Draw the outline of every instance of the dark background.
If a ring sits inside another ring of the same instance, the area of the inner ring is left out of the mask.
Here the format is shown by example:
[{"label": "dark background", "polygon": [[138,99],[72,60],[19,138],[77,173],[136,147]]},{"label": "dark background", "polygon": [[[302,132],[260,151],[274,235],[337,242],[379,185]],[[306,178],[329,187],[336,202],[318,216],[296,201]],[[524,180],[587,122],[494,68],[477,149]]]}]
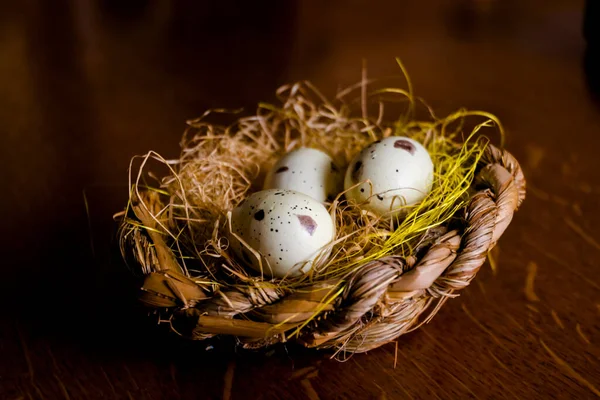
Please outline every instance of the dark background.
[{"label": "dark background", "polygon": [[[590,398],[600,395],[600,243],[599,181],[600,108],[596,94],[600,70],[596,40],[600,18],[592,17],[587,29],[592,42],[587,51],[583,34],[584,2],[567,0],[345,1],[102,1],[0,1],[0,158],[3,162],[1,208],[7,222],[2,229],[0,348],[0,399],[109,398],[159,399],[166,398],[382,398]],[[500,243],[498,273],[484,267],[476,281],[424,328],[387,346],[338,364],[326,355],[289,346],[262,353],[237,352],[228,340],[211,343],[187,343],[166,334],[147,321],[135,306],[131,276],[114,253],[112,214],[123,208],[127,193],[127,171],[130,158],[153,148],[168,158],[176,156],[185,121],[212,107],[245,108],[251,112],[258,101],[273,101],[275,88],[290,81],[309,79],[331,97],[338,88],[360,80],[362,58],[367,59],[370,77],[397,74],[396,55],[406,64],[417,92],[442,116],[461,107],[491,111],[500,117],[508,131],[507,147],[522,163],[530,186],[526,202]],[[535,297],[524,289],[528,278],[533,280]]]}]

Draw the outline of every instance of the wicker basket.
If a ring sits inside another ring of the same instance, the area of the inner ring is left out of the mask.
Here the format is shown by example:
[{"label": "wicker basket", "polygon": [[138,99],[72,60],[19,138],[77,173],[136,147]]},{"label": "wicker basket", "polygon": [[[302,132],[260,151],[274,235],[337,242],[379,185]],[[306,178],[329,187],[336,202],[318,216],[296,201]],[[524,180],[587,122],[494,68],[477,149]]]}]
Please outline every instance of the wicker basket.
[{"label": "wicker basket", "polygon": [[[140,300],[160,314],[160,321],[168,321],[175,332],[191,339],[202,340],[217,335],[235,336],[244,348],[258,348],[291,340],[313,348],[328,348],[349,353],[365,352],[392,341],[430,321],[446,301],[468,286],[511,221],[514,213],[525,198],[525,178],[517,160],[506,151],[486,143],[469,162],[470,179],[462,184],[460,205],[451,207],[443,219],[418,231],[407,257],[386,250],[383,257],[374,256],[354,264],[346,264],[346,257],[335,260],[344,265],[352,265],[340,280],[314,276],[297,280],[291,285],[257,277],[238,265],[225,246],[212,256],[215,261],[210,267],[200,256],[199,262],[206,270],[194,274],[184,267],[186,255],[180,249],[173,233],[191,228],[192,221],[183,214],[183,225],[174,226],[173,213],[166,218],[164,210],[173,208],[173,194],[158,190],[140,190],[141,185],[135,184],[126,211],[118,214],[121,218],[120,241],[123,255],[134,260],[144,276]],[[379,139],[399,130],[397,123],[383,124],[383,103],[378,99],[378,118],[367,118],[366,78],[362,81],[362,118],[353,118],[346,102],[336,109],[309,82],[281,87],[277,93],[283,104],[282,108],[260,107],[257,115],[237,120],[240,130],[206,124],[202,118],[188,122],[191,128],[202,128],[192,140],[184,136],[182,158],[174,161],[183,170],[198,171],[194,163],[220,159],[216,146],[201,154],[191,151],[198,142],[214,143],[227,136],[239,140],[253,139],[253,147],[229,150],[236,161],[244,151],[251,155],[276,143],[275,132],[281,132],[281,148],[288,150],[300,141],[305,145],[306,130],[316,130],[318,137],[330,138],[332,130],[345,133],[336,139],[347,156],[351,141],[345,132],[355,132],[359,135],[377,128]],[[219,218],[257,187],[248,179],[244,179],[234,201],[223,199],[219,187],[213,191],[212,204],[218,203]],[[449,125],[467,115],[485,116],[489,121],[477,126],[470,137],[491,121],[503,132],[498,120],[490,113],[460,111],[442,120],[436,119],[443,138]],[[176,191],[180,199],[190,197],[199,186],[210,188],[212,180],[193,179],[193,186],[178,185]],[[255,179],[269,157],[241,160],[234,172],[254,162],[260,170],[251,172]],[[407,96],[410,115],[417,101],[410,90],[383,90]],[[159,159],[170,168],[171,180],[181,180],[167,162],[152,151],[144,160],[139,174],[149,158]],[[421,131],[429,139],[436,127],[425,124]],[[214,211],[200,207],[201,217],[215,215]],[[461,135],[453,134],[451,149],[467,145],[453,142]],[[201,164],[211,173],[224,174],[220,169]],[[210,236],[214,228],[202,225],[201,229]],[[310,93],[318,95],[311,101]],[[294,139],[290,132],[298,132]]]},{"label": "wicker basket", "polygon": [[131,205],[132,216],[141,223],[134,231],[130,230],[125,241],[126,250],[133,251],[138,261],[147,266],[141,299],[145,304],[167,314],[173,329],[182,335],[194,339],[205,339],[215,335],[235,335],[245,348],[259,348],[292,339],[308,347],[342,349],[346,352],[364,352],[385,344],[431,320],[448,298],[457,296],[458,291],[468,286],[511,221],[513,214],[525,198],[525,179],[518,163],[508,152],[489,145],[481,159],[470,200],[451,225],[432,228],[421,238],[419,246],[409,258],[391,255],[364,264],[344,283],[343,292],[332,303],[328,297],[341,287],[340,282],[328,281],[309,283],[296,289],[242,285],[221,291],[182,274],[176,259],[157,228],[157,221],[150,215],[164,206],[156,192],[147,191]]}]

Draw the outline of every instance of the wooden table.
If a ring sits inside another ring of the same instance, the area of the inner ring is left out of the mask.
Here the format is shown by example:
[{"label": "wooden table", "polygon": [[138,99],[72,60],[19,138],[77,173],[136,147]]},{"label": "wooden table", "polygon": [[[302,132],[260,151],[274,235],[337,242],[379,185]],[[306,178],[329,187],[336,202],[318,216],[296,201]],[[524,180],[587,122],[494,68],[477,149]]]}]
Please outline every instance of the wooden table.
[{"label": "wooden table", "polygon": [[[9,223],[2,228],[3,255],[1,284],[4,316],[0,325],[0,399],[71,398],[191,399],[202,398],[361,399],[546,398],[585,399],[600,395],[600,184],[599,177],[600,107],[590,92],[583,67],[582,2],[566,0],[348,1],[272,1],[270,6],[240,1],[128,1],[32,1],[0,4],[0,118],[2,174],[2,210]],[[359,80],[362,57],[368,61],[370,77],[398,74],[393,57],[400,56],[408,68],[417,92],[441,114],[465,107],[497,113],[508,130],[507,146],[521,161],[530,185],[526,202],[500,243],[497,272],[483,268],[476,281],[424,328],[394,343],[339,364],[324,354],[287,346],[262,354],[234,351],[227,341],[218,342],[212,351],[204,343],[188,343],[164,334],[136,312],[127,272],[114,254],[112,214],[124,206],[129,157],[153,149],[175,158],[185,121],[212,107],[251,107],[259,101],[271,101],[279,84],[307,78],[328,93]]]}]

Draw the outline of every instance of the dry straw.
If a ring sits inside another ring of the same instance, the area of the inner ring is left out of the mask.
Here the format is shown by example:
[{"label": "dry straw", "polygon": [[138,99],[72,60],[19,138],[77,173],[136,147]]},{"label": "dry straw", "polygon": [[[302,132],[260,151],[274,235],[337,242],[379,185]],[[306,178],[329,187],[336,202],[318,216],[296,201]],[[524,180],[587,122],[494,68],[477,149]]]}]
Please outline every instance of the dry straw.
[{"label": "dry straw", "polygon": [[[145,276],[140,299],[166,317],[175,332],[196,340],[219,334],[236,336],[244,347],[255,348],[293,339],[309,347],[332,348],[340,355],[371,350],[429,322],[446,300],[468,285],[509,223],[525,195],[525,180],[517,162],[509,153],[490,144],[482,130],[496,129],[503,139],[502,126],[494,116],[486,112],[461,110],[440,119],[415,95],[403,65],[397,61],[407,81],[407,90],[394,88],[368,89],[374,85],[366,79],[342,92],[331,102],[307,81],[281,87],[277,92],[279,105],[260,104],[255,115],[238,117],[236,112],[215,109],[188,123],[179,160],[166,160],[154,152],[133,159],[130,169],[130,200],[124,212],[118,213],[122,254]],[[342,193],[328,205],[337,230],[330,257],[322,259],[308,274],[297,278],[271,279],[245,267],[228,252],[229,212],[250,194],[261,189],[265,172],[284,153],[305,145],[327,151],[339,165],[346,166],[355,154],[371,142],[393,135],[409,136],[425,144],[435,165],[434,185],[430,194],[418,205],[406,209],[401,218],[379,218],[361,209],[360,205],[346,201]],[[215,113],[234,121],[228,126],[209,122]],[[383,112],[399,104],[406,108],[393,119]],[[164,177],[159,179],[151,171],[148,164],[163,166]],[[426,111],[427,118],[416,120],[420,107]]]}]

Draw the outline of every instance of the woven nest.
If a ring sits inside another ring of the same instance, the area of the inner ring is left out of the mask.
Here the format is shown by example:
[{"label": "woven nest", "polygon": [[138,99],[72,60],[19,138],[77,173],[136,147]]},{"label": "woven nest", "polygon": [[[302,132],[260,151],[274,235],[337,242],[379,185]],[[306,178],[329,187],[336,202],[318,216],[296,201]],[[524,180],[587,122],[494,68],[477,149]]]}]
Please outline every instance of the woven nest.
[{"label": "woven nest", "polygon": [[[461,111],[441,120],[433,115],[425,122],[414,119],[416,99],[410,90],[390,89],[367,93],[365,80],[354,88],[360,90],[358,117],[353,117],[353,102],[343,100],[352,90],[347,90],[331,104],[307,82],[283,87],[278,92],[282,106],[261,105],[255,116],[239,118],[227,126],[206,123],[205,117],[192,121],[182,143],[181,159],[169,161],[152,152],[143,157],[137,174],[130,177],[130,201],[125,211],[119,214],[121,247],[124,256],[144,275],[140,300],[155,311],[178,334],[198,341],[217,335],[234,335],[245,348],[257,348],[292,340],[308,347],[333,349],[345,353],[364,352],[390,342],[430,321],[446,301],[468,286],[511,221],[525,194],[525,179],[517,160],[507,151],[480,140],[466,144],[482,128],[498,123],[489,113]],[[461,163],[464,172],[452,188],[436,191],[402,221],[383,221],[344,200],[343,194],[328,205],[338,229],[330,259],[322,269],[297,278],[271,279],[246,268],[229,252],[227,238],[228,212],[261,186],[261,177],[278,155],[302,145],[326,149],[340,165],[346,165],[363,145],[393,134],[411,136],[446,155],[461,154],[449,167],[435,170],[440,183],[456,163]],[[390,123],[383,122],[383,95],[396,94],[408,99],[407,111]],[[464,136],[464,117],[472,114],[490,118],[477,126],[462,144],[458,139]],[[157,160],[167,169],[161,180],[146,171],[148,161]],[[375,117],[369,118],[369,104],[376,104]],[[453,122],[459,124],[453,133],[448,133]]]}]

